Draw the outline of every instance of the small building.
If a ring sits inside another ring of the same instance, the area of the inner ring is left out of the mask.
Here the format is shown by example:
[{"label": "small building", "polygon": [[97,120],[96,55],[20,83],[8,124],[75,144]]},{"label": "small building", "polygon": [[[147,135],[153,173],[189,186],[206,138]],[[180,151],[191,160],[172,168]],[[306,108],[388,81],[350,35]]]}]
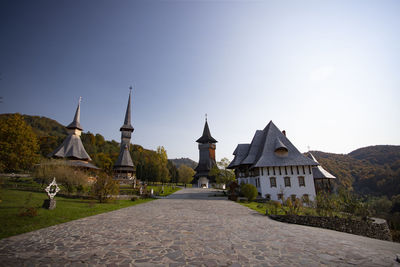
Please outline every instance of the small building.
[{"label": "small building", "polygon": [[132,87],[130,87],[130,90],[124,123],[120,128],[121,134],[121,139],[120,152],[117,160],[114,165],[113,169],[114,175],[114,179],[118,180],[121,183],[135,183],[135,172],[136,170],[134,165],[129,151],[130,145],[131,135],[134,130],[131,124],[131,97]]},{"label": "small building", "polygon": [[318,165],[313,167],[312,169],[314,181],[315,189],[317,194],[320,192],[327,192],[331,193],[333,190],[333,181],[337,178],[323,168],[315,158],[313,154],[310,152],[308,152],[307,155],[309,158],[318,163]]},{"label": "small building", "polygon": [[48,157],[60,159],[67,159],[66,163],[71,166],[80,168],[89,169],[100,169],[91,163],[92,159],[91,158],[86,151],[83,145],[80,137],[83,129],[80,123],[80,100],[79,100],[75,115],[73,121],[66,127],[67,129],[68,135],[61,145],[48,155]]},{"label": "small building", "polygon": [[206,118],[202,136],[197,140],[199,151],[199,162],[195,170],[196,172],[194,176],[193,184],[197,185],[200,188],[208,188],[212,186],[210,185],[215,183],[215,177],[209,175],[210,170],[216,165],[215,154],[217,140],[212,137],[209,128],[208,123]]},{"label": "small building", "polygon": [[259,196],[273,200],[280,200],[283,198],[303,198],[313,200],[316,194],[312,170],[318,163],[302,154],[298,150],[288,139],[285,131],[281,132],[271,120],[263,130],[257,130],[250,144],[239,144],[233,153],[235,157],[228,167],[230,169],[234,169],[239,184],[244,183],[253,184],[257,188]]}]

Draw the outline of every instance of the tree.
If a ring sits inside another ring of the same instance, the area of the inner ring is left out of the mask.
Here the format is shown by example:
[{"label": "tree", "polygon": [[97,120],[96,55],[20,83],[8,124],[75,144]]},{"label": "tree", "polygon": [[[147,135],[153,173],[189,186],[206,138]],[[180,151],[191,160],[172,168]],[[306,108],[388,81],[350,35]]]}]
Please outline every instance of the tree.
[{"label": "tree", "polygon": [[179,182],[186,184],[191,183],[192,180],[195,173],[195,171],[191,168],[185,165],[181,165],[178,169],[179,178]]},{"label": "tree", "polygon": [[23,118],[20,114],[16,113],[5,119],[0,120],[0,161],[5,167],[5,171],[15,171],[28,170],[32,168],[34,164],[38,162],[39,158],[39,153],[38,155],[39,147],[37,138],[31,127],[27,125]]},{"label": "tree", "polygon": [[163,182],[161,183],[166,183],[170,181],[171,175],[170,177],[169,171],[167,166],[168,164],[168,160],[167,153],[163,146],[159,146],[158,148],[157,146],[158,166],[158,178],[157,180]]},{"label": "tree", "polygon": [[168,160],[167,166],[170,176],[171,177],[170,182],[174,183],[178,183],[179,176],[178,171],[178,170],[172,161]]},{"label": "tree", "polygon": [[[231,170],[226,169],[226,168],[230,163],[230,162],[227,158],[223,158],[220,162],[216,162],[218,166],[215,165],[210,171],[209,175],[215,177],[217,185],[218,184],[224,184],[226,185],[235,180],[235,175],[233,171]],[[219,166],[220,168],[217,167]]]},{"label": "tree", "polygon": [[109,154],[104,153],[100,152],[100,153],[95,154],[94,159],[93,157],[94,164],[101,168],[102,169],[109,174],[111,174],[113,170],[114,161],[110,158]]},{"label": "tree", "polygon": [[112,177],[104,173],[100,173],[96,181],[93,185],[93,189],[92,191],[94,196],[102,203],[107,202],[111,200],[113,200],[115,195],[118,195],[119,191],[119,186],[118,182],[112,179]]}]

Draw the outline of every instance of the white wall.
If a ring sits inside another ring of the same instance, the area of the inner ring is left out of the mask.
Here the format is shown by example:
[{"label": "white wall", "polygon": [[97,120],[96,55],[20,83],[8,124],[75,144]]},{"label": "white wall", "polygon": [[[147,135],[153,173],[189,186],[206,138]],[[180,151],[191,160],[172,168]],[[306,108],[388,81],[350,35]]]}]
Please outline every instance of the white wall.
[{"label": "white wall", "polygon": [[[275,175],[273,174],[272,167],[270,167],[270,172],[268,176],[267,168],[263,168],[263,173],[256,177],[252,177],[238,178],[239,185],[241,182],[253,184],[256,187],[256,178],[260,178],[260,186],[257,188],[262,197],[265,198],[266,194],[270,194],[272,200],[278,200],[278,194],[283,192],[285,199],[290,197],[292,195],[296,195],[297,198],[301,198],[304,194],[308,195],[310,200],[314,199],[316,194],[315,191],[313,176],[309,171],[308,166],[305,166],[305,174],[303,174],[302,166],[299,166],[299,174],[297,171],[296,165],[293,168],[293,174],[291,174],[290,167],[287,167],[287,174],[285,174],[284,167],[281,167],[281,174],[279,174],[278,167],[275,167]],[[291,183],[291,187],[285,187],[284,177],[290,177]],[[270,183],[270,177],[276,177],[276,187],[271,188]],[[299,186],[299,182],[298,177],[303,175],[305,182],[305,186]]]}]

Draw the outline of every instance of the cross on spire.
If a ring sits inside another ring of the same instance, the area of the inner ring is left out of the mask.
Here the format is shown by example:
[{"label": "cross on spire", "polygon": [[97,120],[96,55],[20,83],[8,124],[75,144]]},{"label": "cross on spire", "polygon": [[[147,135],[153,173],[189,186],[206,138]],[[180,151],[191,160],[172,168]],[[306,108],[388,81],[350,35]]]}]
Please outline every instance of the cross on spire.
[{"label": "cross on spire", "polygon": [[207,113],[205,113],[205,119],[207,122]]}]

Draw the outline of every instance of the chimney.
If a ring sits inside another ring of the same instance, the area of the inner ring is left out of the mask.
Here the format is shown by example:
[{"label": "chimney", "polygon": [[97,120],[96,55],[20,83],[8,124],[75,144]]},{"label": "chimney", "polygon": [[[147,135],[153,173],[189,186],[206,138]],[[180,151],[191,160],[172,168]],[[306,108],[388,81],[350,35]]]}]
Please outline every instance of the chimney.
[{"label": "chimney", "polygon": [[286,131],[284,129],[282,132],[285,137],[286,135]]}]

